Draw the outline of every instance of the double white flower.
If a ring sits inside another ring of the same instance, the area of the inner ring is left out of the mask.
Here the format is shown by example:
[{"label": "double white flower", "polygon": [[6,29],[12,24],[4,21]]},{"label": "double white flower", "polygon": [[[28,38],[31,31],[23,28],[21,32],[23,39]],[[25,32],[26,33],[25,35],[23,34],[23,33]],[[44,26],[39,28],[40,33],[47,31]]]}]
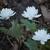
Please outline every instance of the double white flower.
[{"label": "double white flower", "polygon": [[37,9],[33,6],[31,7],[27,7],[25,12],[24,10],[23,13],[20,15],[24,16],[24,17],[29,19],[30,20],[34,19],[32,18],[37,18],[41,16],[41,14],[38,14],[38,9]]},{"label": "double white flower", "polygon": [[6,20],[10,18],[12,16],[16,14],[17,13],[12,10],[7,8],[3,8],[0,12],[0,19],[6,19]]},{"label": "double white flower", "polygon": [[37,31],[36,30],[35,35],[33,35],[32,39],[35,40],[40,41],[41,44],[45,44],[45,41],[46,43],[49,38],[50,40],[50,34],[47,34],[47,31],[43,29]]}]

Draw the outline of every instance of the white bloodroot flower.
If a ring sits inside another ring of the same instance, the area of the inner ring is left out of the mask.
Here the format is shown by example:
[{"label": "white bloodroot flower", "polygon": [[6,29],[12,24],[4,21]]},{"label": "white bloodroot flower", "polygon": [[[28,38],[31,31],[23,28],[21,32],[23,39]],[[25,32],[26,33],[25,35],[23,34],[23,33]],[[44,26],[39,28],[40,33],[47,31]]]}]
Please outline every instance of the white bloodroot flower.
[{"label": "white bloodroot flower", "polygon": [[49,38],[50,40],[50,34],[47,34],[47,30],[42,29],[37,31],[36,30],[35,35],[33,35],[32,39],[35,40],[40,41],[41,44],[45,44],[45,41],[46,43]]},{"label": "white bloodroot flower", "polygon": [[6,19],[6,20],[10,18],[10,16],[12,16],[16,14],[16,12],[15,12],[9,8],[3,8],[0,13],[0,19]]},{"label": "white bloodroot flower", "polygon": [[33,6],[31,7],[27,7],[25,12],[24,10],[23,13],[20,15],[24,16],[24,17],[29,19],[30,20],[34,19],[32,18],[37,18],[41,16],[41,14],[38,14],[38,9],[37,9]]}]

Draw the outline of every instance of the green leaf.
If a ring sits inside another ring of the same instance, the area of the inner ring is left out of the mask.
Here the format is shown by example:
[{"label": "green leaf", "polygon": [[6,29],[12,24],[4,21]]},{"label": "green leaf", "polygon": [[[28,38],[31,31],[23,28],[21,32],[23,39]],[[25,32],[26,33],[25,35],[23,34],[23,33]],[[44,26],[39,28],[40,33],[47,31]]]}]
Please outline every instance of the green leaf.
[{"label": "green leaf", "polygon": [[36,41],[31,40],[33,39],[28,39],[26,43],[25,41],[26,46],[31,50],[39,50],[37,46],[37,45]]},{"label": "green leaf", "polygon": [[23,24],[24,25],[32,32],[36,31],[37,29],[37,24],[36,26],[35,22],[31,22],[25,19],[21,19],[21,21]]},{"label": "green leaf", "polygon": [[0,32],[3,32],[5,33],[9,30],[3,27],[0,27]]},{"label": "green leaf", "polygon": [[9,29],[8,34],[16,38],[22,35],[21,30],[20,32],[21,28],[20,29],[21,25],[19,25],[17,21],[13,21],[12,23],[12,27]]},{"label": "green leaf", "polygon": [[31,22],[26,19],[21,19],[22,24],[18,24],[18,22],[16,20],[12,21],[12,27],[11,28],[7,30],[4,28],[4,31],[2,27],[2,31],[6,33],[7,34],[11,35],[11,36],[16,38],[21,36],[22,35],[21,30],[21,26],[25,25],[31,32],[34,32],[36,30],[36,26],[35,22]]}]

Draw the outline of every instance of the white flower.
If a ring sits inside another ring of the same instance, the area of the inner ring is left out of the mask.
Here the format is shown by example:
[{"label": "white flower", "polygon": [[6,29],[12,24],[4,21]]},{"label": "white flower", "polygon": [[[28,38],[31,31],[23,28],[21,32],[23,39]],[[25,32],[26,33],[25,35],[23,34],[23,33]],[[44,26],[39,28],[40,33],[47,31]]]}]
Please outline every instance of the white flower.
[{"label": "white flower", "polygon": [[11,15],[12,16],[16,14],[17,13],[12,10],[7,8],[3,8],[0,13],[0,19],[9,19]]},{"label": "white flower", "polygon": [[35,40],[40,41],[41,44],[45,44],[45,41],[46,43],[49,38],[50,40],[50,34],[47,34],[47,30],[42,29],[37,31],[36,30],[35,35],[33,35],[32,39]]},{"label": "white flower", "polygon": [[36,9],[33,5],[32,7],[28,7],[25,9],[27,10],[22,13],[24,14],[20,14],[26,18],[28,18],[30,20],[34,19],[32,18],[37,18],[41,16],[41,14],[38,14],[38,9]]}]

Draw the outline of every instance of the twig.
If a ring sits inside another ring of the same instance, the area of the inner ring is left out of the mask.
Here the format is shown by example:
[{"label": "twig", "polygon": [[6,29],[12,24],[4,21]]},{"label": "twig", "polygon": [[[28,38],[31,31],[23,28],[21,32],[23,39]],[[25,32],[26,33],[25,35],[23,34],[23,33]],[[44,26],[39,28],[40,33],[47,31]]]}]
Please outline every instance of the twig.
[{"label": "twig", "polygon": [[11,45],[14,47],[14,45],[11,41],[7,35],[7,38]]}]

